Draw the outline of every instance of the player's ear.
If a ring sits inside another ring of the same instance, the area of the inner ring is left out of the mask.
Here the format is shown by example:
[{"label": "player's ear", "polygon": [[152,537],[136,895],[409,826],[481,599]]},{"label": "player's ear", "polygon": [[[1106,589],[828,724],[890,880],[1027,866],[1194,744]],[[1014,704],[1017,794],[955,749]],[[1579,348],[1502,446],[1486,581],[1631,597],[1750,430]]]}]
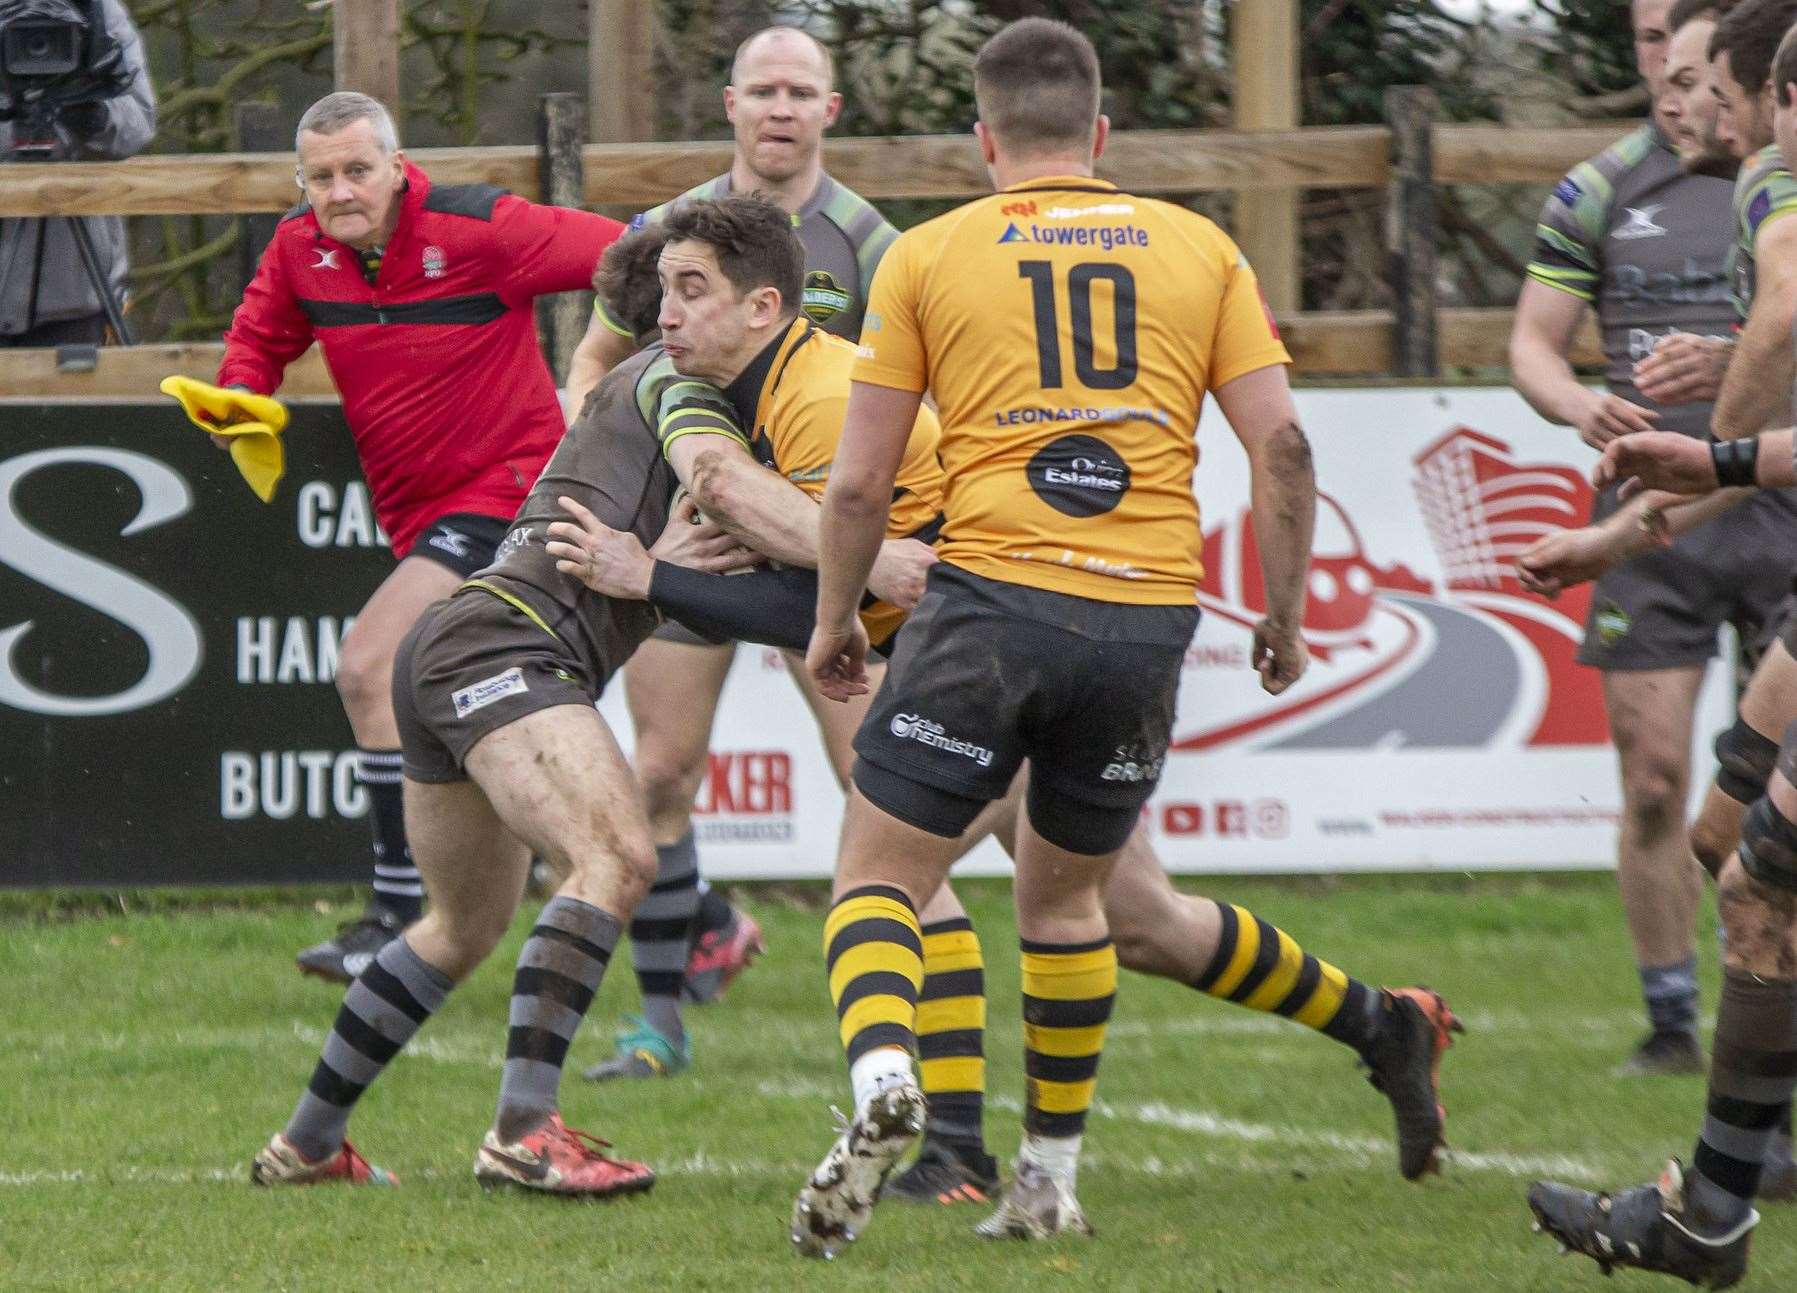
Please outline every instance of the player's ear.
[{"label": "player's ear", "polygon": [[993,165],[996,159],[996,154],[992,135],[982,121],[976,120],[973,129],[980,147],[983,163],[988,166]]},{"label": "player's ear", "polygon": [[843,102],[842,94],[832,91],[825,99],[826,106],[823,121],[825,128],[829,128],[835,124],[840,114]]},{"label": "player's ear", "polygon": [[1102,113],[1096,118],[1093,139],[1092,155],[1094,160],[1102,156],[1108,140],[1110,125],[1108,116]]},{"label": "player's ear", "polygon": [[725,85],[723,93],[726,120],[734,125],[734,114],[736,103],[734,87],[730,85]]},{"label": "player's ear", "polygon": [[395,191],[404,183],[406,158],[403,149],[396,149],[392,157],[394,185]]}]

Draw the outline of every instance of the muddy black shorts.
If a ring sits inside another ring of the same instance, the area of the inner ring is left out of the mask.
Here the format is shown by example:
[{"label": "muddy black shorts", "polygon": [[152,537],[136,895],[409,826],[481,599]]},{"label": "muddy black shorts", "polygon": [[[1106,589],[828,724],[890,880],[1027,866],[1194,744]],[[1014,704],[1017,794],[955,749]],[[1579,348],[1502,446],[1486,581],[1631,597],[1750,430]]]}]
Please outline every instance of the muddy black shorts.
[{"label": "muddy black shorts", "polygon": [[1104,602],[990,580],[941,562],[930,571],[926,594],[901,630],[883,684],[856,738],[855,783],[866,797],[891,814],[935,835],[959,835],[985,803],[1004,796],[1022,760],[1030,760],[1030,823],[1051,842],[1079,853],[1102,853],[1121,845],[1158,781],[1171,737],[1181,666],[1199,617],[1195,605],[1159,606]]},{"label": "muddy black shorts", "polygon": [[540,710],[560,705],[594,705],[610,670],[595,671],[591,661],[533,618],[525,607],[477,587],[465,587],[452,597],[429,606],[396,651],[393,678],[394,713],[402,743],[404,774],[418,781],[445,782],[467,779],[463,764],[469,750],[487,734]]}]

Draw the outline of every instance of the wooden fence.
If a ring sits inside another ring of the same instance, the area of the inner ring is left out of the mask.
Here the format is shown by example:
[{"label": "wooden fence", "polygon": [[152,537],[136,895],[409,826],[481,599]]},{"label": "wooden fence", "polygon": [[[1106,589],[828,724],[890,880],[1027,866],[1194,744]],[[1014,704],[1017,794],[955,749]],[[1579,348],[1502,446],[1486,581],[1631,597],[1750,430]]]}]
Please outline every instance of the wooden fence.
[{"label": "wooden fence", "polygon": [[[1387,267],[1396,310],[1296,313],[1280,320],[1301,375],[1428,378],[1454,368],[1503,366],[1511,311],[1438,308],[1433,285],[1434,185],[1512,183],[1547,185],[1618,137],[1617,125],[1545,130],[1433,123],[1429,92],[1400,87],[1388,94],[1388,127],[1119,132],[1112,136],[1098,172],[1134,193],[1175,194],[1219,189],[1249,194],[1320,188],[1383,188],[1387,196]],[[299,198],[291,152],[144,156],[117,162],[16,165],[0,168],[0,218],[58,215],[262,215],[287,209]],[[585,133],[579,96],[547,96],[539,146],[422,149],[409,154],[440,183],[489,181],[526,196],[582,197],[589,206],[638,209],[660,202],[728,168],[732,151],[728,142],[578,145]],[[826,165],[835,177],[869,198],[971,198],[989,192],[988,178],[971,135],[836,139],[826,145]],[[179,345],[104,350],[91,373],[58,373],[53,352],[0,351],[0,396],[127,396],[152,391],[159,376],[177,370],[203,375],[215,368],[221,346]],[[562,363],[577,338],[581,313],[564,309],[546,323],[549,349]],[[284,394],[330,395],[323,367],[310,355],[290,372]],[[1592,329],[1580,336],[1577,363],[1599,360]]]}]

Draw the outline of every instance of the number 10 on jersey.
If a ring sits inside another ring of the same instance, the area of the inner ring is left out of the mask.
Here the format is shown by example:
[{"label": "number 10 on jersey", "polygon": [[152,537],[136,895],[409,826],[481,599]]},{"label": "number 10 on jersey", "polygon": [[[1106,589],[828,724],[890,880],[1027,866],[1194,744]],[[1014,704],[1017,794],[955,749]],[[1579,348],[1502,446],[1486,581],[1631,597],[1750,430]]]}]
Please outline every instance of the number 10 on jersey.
[{"label": "number 10 on jersey", "polygon": [[[1136,337],[1136,295],[1133,274],[1120,264],[1086,262],[1070,266],[1065,277],[1075,374],[1081,385],[1093,390],[1119,390],[1134,383],[1138,369]],[[1019,275],[1030,281],[1038,352],[1040,383],[1045,390],[1064,386],[1061,350],[1061,333],[1054,264],[1047,261],[1023,261],[1018,264]],[[1115,366],[1099,369],[1095,360],[1092,323],[1092,286],[1095,281],[1107,281],[1112,287]]]}]

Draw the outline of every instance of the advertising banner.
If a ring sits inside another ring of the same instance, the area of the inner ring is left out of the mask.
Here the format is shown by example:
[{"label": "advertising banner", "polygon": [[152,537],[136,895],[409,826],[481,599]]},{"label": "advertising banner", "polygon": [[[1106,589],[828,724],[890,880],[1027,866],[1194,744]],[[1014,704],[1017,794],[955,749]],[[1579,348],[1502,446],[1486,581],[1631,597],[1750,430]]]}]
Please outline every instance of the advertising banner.
[{"label": "advertising banner", "polygon": [[[1171,870],[1228,872],[1608,866],[1620,800],[1596,674],[1573,663],[1590,596],[1580,589],[1552,603],[1523,594],[1509,570],[1513,555],[1536,536],[1589,515],[1588,453],[1569,429],[1546,426],[1507,389],[1304,389],[1298,396],[1323,491],[1305,629],[1313,667],[1298,687],[1268,699],[1248,666],[1251,627],[1262,608],[1245,458],[1215,408],[1206,411],[1198,479],[1207,542],[1202,623],[1187,655],[1174,743],[1146,823]],[[366,803],[354,780],[354,743],[333,686],[339,649],[356,612],[392,566],[336,407],[299,404],[287,434],[288,474],[273,505],[259,504],[223,455],[170,404],[56,406],[0,402],[0,885],[112,885],[356,880],[368,874]],[[777,651],[743,645],[726,688],[694,817],[707,873],[720,878],[823,876],[833,861],[842,801],[809,712]],[[1708,776],[1707,736],[1728,721],[1728,691],[1715,668],[1700,707],[1696,786]],[[622,688],[615,683],[600,706],[630,747]],[[1004,856],[988,844],[967,863],[970,870],[1002,869]]]},{"label": "advertising banner", "polygon": [[[1213,404],[1204,412],[1197,482],[1206,539],[1202,621],[1186,659],[1174,742],[1146,822],[1164,865],[1177,872],[1253,872],[1602,867],[1612,865],[1620,794],[1597,673],[1574,663],[1590,601],[1589,587],[1550,602],[1524,593],[1511,571],[1513,557],[1537,537],[1590,516],[1592,454],[1569,428],[1546,425],[1509,389],[1473,388],[1300,389],[1299,410],[1313,446],[1321,496],[1305,626],[1312,667],[1300,683],[1279,698],[1266,697],[1249,665],[1252,624],[1265,607],[1251,525],[1247,460]],[[717,875],[817,875],[833,856],[841,801],[807,710],[791,691],[778,653],[744,646],[727,683],[696,823],[708,871]],[[1713,666],[1698,707],[1694,796],[1710,776],[1709,738],[1731,720],[1731,691],[1720,666]],[[969,871],[1004,869],[1005,856],[989,844],[962,866]],[[622,732],[629,725],[620,696],[601,706]]]},{"label": "advertising banner", "polygon": [[227,884],[365,878],[370,868],[365,796],[356,784],[354,742],[333,685],[339,646],[358,610],[393,566],[337,406],[296,404],[287,433],[287,475],[273,504],[258,502],[230,461],[167,400],[154,404],[0,405],[0,885]]}]

